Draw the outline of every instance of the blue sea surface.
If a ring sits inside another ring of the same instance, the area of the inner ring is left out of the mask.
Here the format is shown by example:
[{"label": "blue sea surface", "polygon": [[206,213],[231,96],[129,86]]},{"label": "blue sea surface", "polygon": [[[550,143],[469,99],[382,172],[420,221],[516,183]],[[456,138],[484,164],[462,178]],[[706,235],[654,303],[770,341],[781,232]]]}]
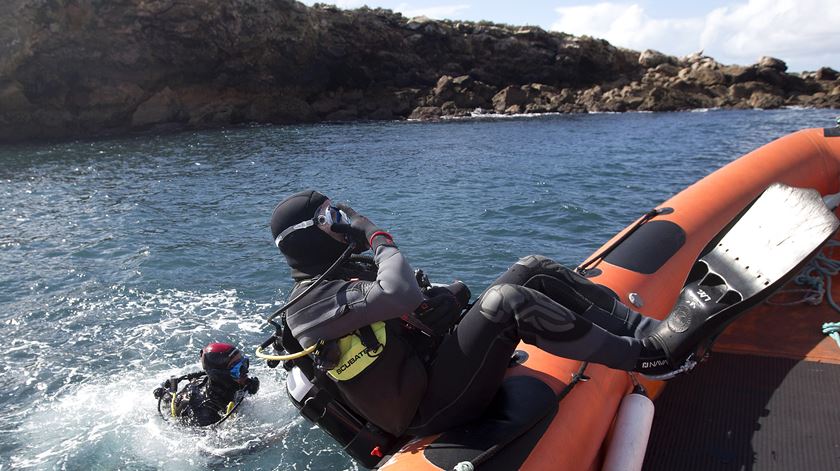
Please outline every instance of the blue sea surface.
[{"label": "blue sea surface", "polygon": [[345,201],[392,233],[414,268],[423,268],[434,282],[464,279],[476,295],[520,256],[540,252],[573,267],[637,217],[690,184],[745,153],[802,127],[833,127],[836,110],[800,110],[560,115],[501,119],[268,126],[113,139],[0,147],[0,380],[0,469],[353,469],[357,468],[323,433],[302,419],[286,398],[283,371],[254,360],[251,372],[262,380],[262,389],[216,431],[191,431],[169,426],[158,415],[151,391],[167,377],[198,370],[198,351],[210,341],[230,341],[251,353],[271,332],[262,320],[283,302],[292,285],[283,257],[273,245],[268,223],[273,206],[289,193],[315,187],[337,201]]}]

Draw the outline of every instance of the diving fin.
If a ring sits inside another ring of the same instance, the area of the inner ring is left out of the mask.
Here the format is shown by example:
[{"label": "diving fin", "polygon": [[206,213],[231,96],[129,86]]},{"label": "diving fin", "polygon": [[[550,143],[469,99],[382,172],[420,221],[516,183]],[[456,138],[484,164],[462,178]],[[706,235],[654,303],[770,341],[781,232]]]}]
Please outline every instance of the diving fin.
[{"label": "diving fin", "polygon": [[668,360],[667,371],[660,375],[647,375],[656,379],[665,379],[693,367],[706,353],[720,333],[749,308],[761,302],[798,272],[806,262],[814,256],[837,229],[840,222],[826,206],[817,190],[797,188],[774,182],[761,195],[708,245],[693,266],[677,303],[665,320],[658,325],[646,340],[663,350]]}]

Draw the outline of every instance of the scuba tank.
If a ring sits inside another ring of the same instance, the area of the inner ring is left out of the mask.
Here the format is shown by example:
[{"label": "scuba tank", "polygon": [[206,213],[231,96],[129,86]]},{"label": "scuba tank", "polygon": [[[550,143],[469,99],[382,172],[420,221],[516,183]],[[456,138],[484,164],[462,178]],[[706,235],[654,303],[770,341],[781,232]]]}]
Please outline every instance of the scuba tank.
[{"label": "scuba tank", "polygon": [[[318,426],[334,439],[346,453],[365,467],[372,468],[397,444],[397,438],[383,431],[344,404],[333,382],[316,368],[313,359],[309,354],[316,350],[320,344],[304,349],[292,335],[283,313],[338,269],[346,261],[350,260],[356,244],[350,244],[343,254],[319,277],[298,295],[272,314],[266,321],[275,327],[276,332],[259,346],[256,353],[257,357],[266,359],[269,367],[274,368],[280,364],[289,372],[287,379],[287,390],[290,400],[305,418]],[[262,352],[271,345],[277,353],[289,352],[289,355],[269,355]],[[359,257],[362,262],[372,265],[372,259]],[[279,322],[273,320],[279,316]]]},{"label": "scuba tank", "polygon": [[397,442],[396,438],[380,429],[352,411],[340,401],[325,387],[318,387],[330,382],[317,380],[313,384],[300,367],[294,365],[287,376],[287,393],[292,403],[306,419],[318,426],[333,438],[347,454],[367,468],[371,468],[377,465],[385,454],[389,452]]}]

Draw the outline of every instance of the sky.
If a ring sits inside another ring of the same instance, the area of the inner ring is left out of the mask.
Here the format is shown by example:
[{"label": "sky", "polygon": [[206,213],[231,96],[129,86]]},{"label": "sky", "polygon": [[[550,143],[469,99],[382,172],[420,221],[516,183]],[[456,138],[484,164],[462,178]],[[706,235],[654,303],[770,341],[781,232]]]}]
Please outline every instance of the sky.
[{"label": "sky", "polygon": [[[738,1],[710,0],[697,1],[677,0],[650,0],[591,2],[580,0],[351,0],[320,0],[347,9],[365,6],[386,8],[402,13],[405,17],[426,16],[430,18],[474,21],[485,20],[513,25],[530,25],[577,35],[587,35],[608,40],[611,44],[636,50],[654,49],[672,55],[681,56],[700,51],[724,64],[750,65],[756,63],[761,56],[772,56],[784,60],[791,72],[812,71],[826,65],[840,71],[840,0],[742,0]],[[309,6],[314,1],[303,1]]]}]

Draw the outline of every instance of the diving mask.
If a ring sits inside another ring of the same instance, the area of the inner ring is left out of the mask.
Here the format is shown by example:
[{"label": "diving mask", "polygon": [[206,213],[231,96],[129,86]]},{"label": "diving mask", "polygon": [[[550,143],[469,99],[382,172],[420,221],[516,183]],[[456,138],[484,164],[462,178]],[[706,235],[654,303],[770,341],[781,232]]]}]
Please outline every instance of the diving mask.
[{"label": "diving mask", "polygon": [[305,229],[317,224],[318,225],[327,226],[328,230],[334,224],[350,224],[350,219],[345,212],[331,205],[331,202],[328,198],[316,211],[313,219],[303,221],[287,228],[280,233],[274,240],[276,246],[279,248],[281,242],[295,231]]},{"label": "diving mask", "polygon": [[237,361],[234,365],[232,365],[229,371],[232,378],[239,380],[243,375],[247,375],[249,367],[249,358],[246,356]]}]

